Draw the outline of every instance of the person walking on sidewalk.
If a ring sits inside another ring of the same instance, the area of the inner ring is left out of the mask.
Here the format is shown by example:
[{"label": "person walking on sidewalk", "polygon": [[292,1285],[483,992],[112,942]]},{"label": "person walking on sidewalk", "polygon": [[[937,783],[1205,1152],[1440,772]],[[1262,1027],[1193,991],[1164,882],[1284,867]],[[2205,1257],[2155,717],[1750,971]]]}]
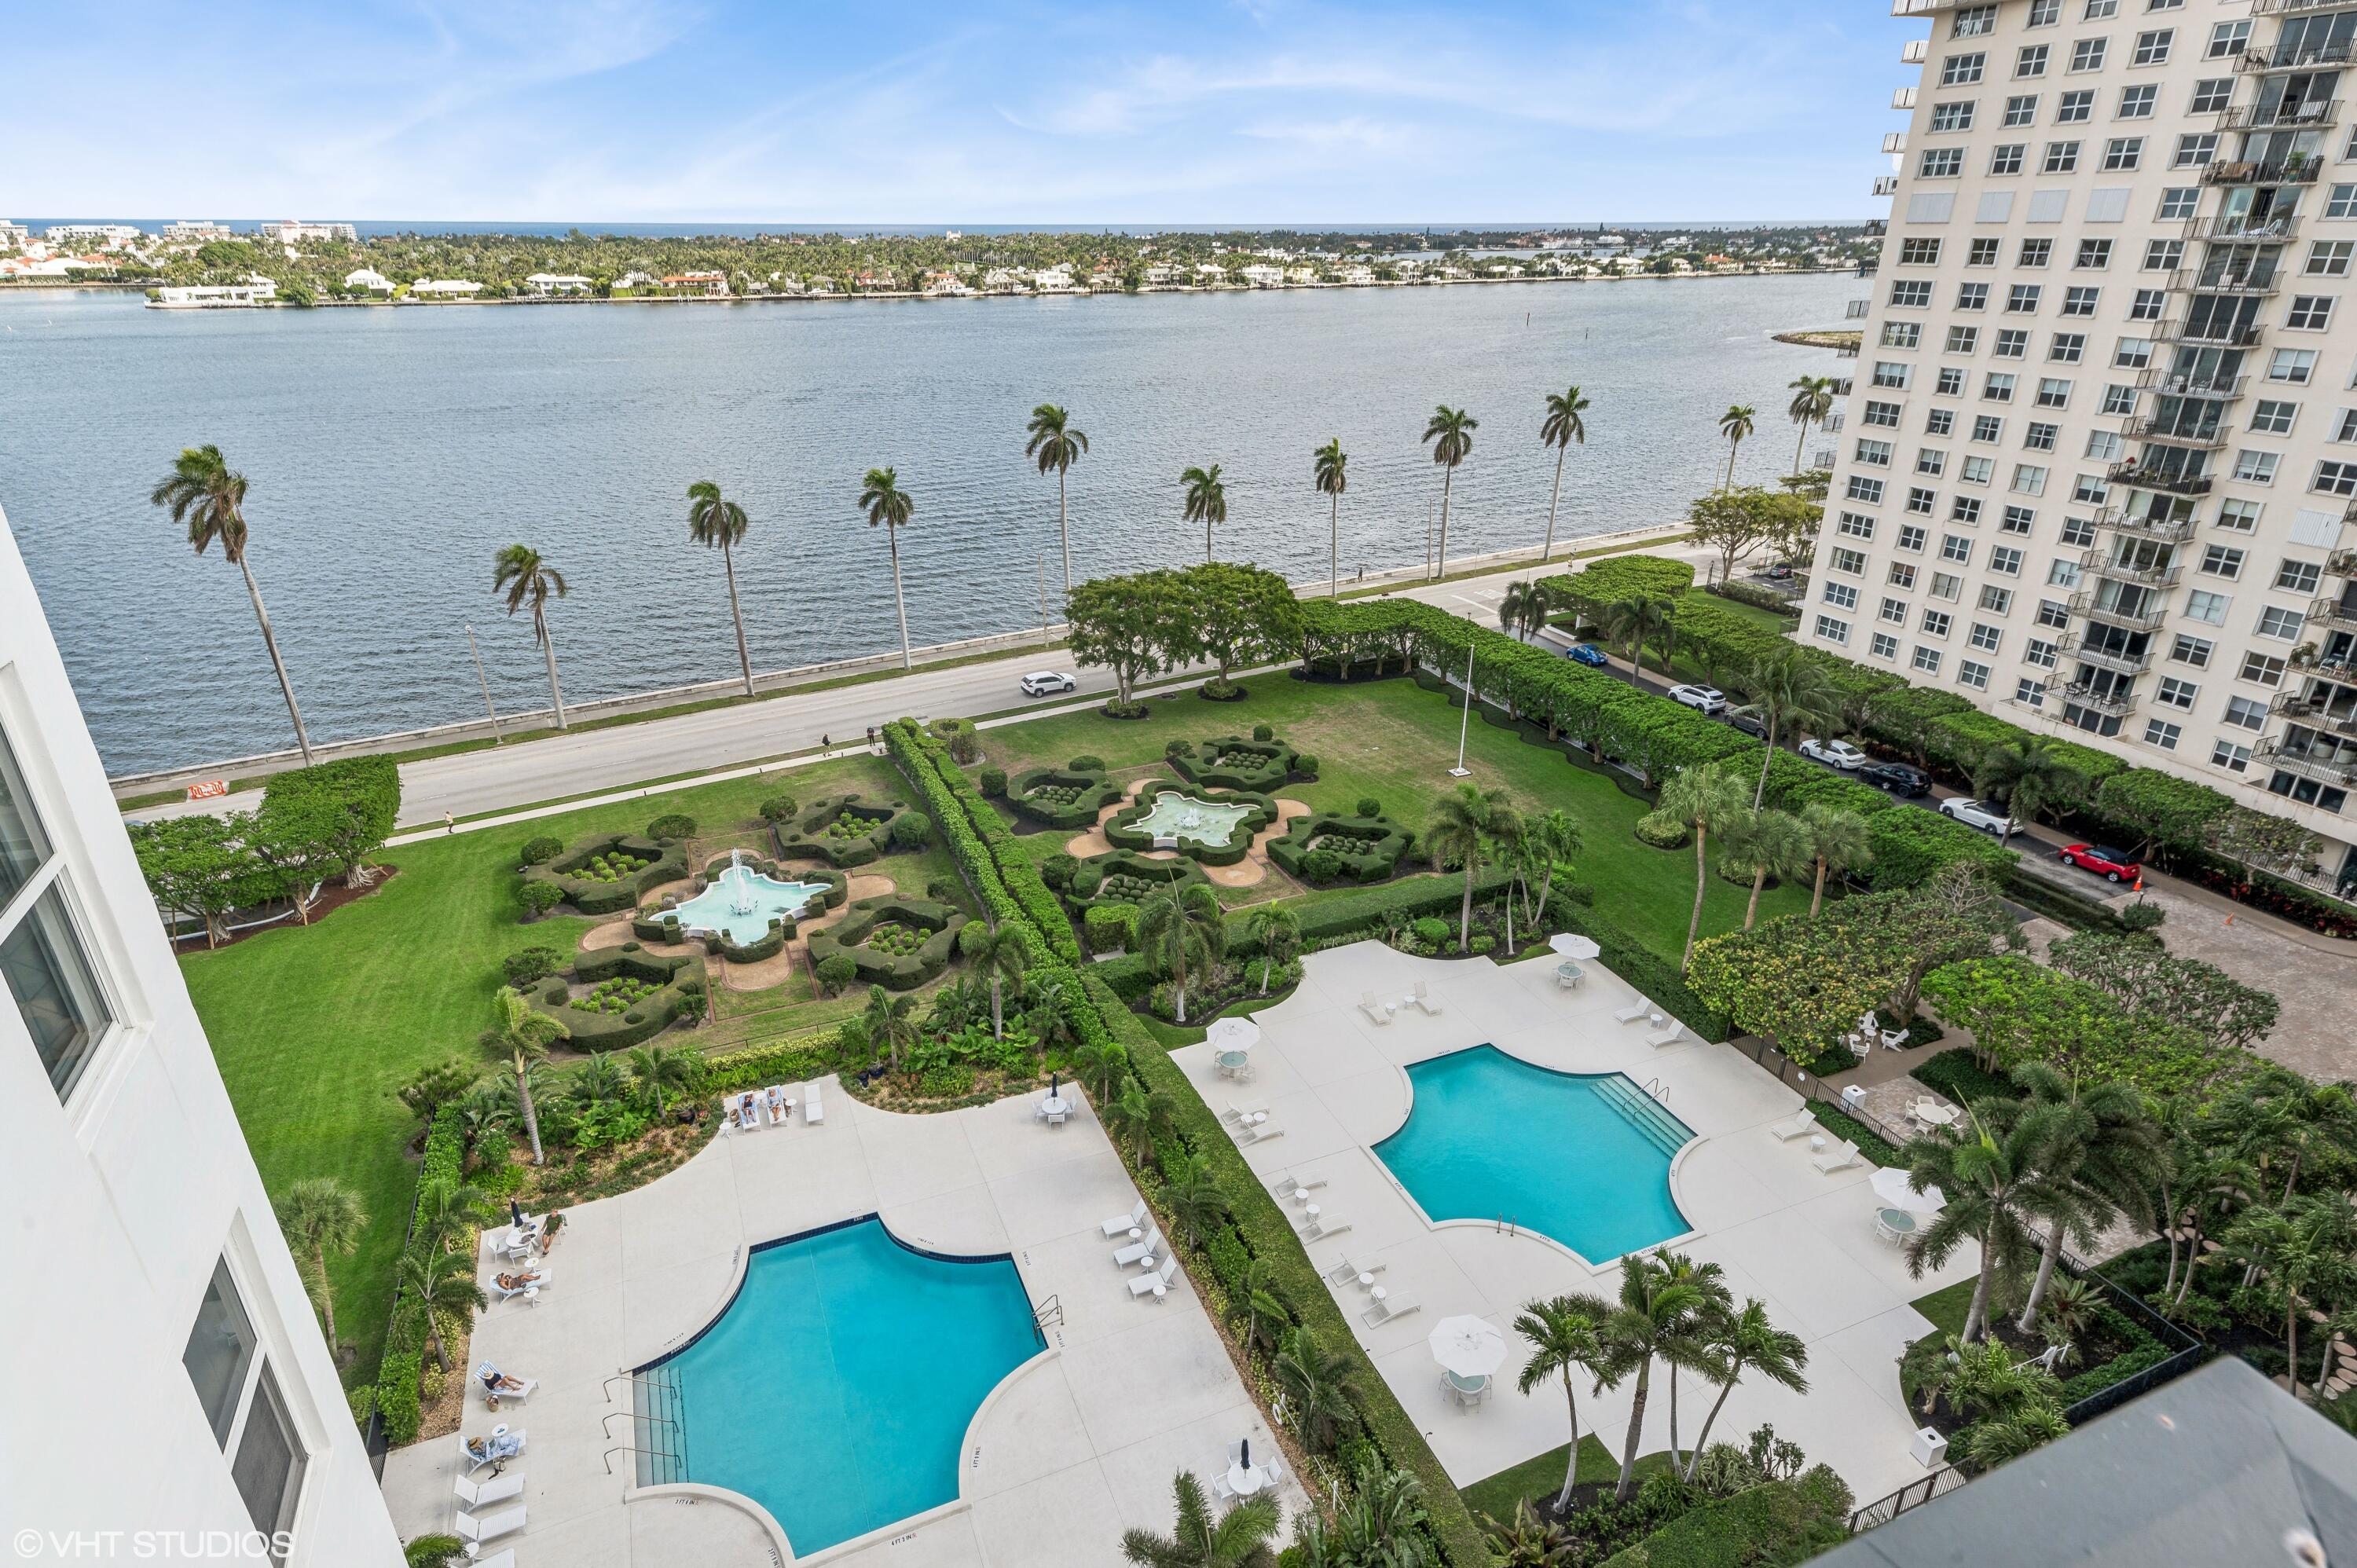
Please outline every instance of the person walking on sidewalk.
[{"label": "person walking on sidewalk", "polygon": [[455,816],[451,811],[446,810],[445,815],[446,828],[446,834],[455,834]]}]

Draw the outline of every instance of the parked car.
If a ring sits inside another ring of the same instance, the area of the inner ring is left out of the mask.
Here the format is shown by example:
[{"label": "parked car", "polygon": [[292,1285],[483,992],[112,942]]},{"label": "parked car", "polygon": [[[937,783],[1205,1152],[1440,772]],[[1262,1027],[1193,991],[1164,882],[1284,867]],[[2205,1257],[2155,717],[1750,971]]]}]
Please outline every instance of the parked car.
[{"label": "parked car", "polygon": [[1868,760],[1867,755],[1851,743],[1837,739],[1813,737],[1801,743],[1797,749],[1800,755],[1844,771],[1856,770]]},{"label": "parked car", "polygon": [[1869,761],[1857,768],[1857,774],[1858,780],[1902,798],[1919,798],[1929,793],[1931,783],[1927,776],[1915,768],[1900,763],[1883,761]]},{"label": "parked car", "polygon": [[1679,684],[1669,688],[1666,694],[1670,699],[1714,716],[1724,712],[1728,706],[1724,693],[1715,688],[1692,684]]},{"label": "parked car", "polygon": [[1603,650],[1586,641],[1571,645],[1565,652],[1566,657],[1588,668],[1605,668],[1609,663],[1609,658]]},{"label": "parked car", "polygon": [[1939,811],[1965,824],[2001,837],[2018,830],[2017,826],[2001,807],[1976,800],[1959,797],[1942,802]]},{"label": "parked car", "polygon": [[2141,865],[2125,851],[2106,846],[2081,843],[2068,845],[2060,852],[2059,858],[2064,864],[2101,875],[2110,883],[2137,880],[2141,875]]},{"label": "parked car", "polygon": [[1793,568],[1787,563],[1775,563],[1765,567],[1759,575],[1767,580],[1773,582],[1790,582],[1794,576]]},{"label": "parked car", "polygon": [[1746,734],[1764,739],[1768,732],[1768,725],[1765,720],[1754,712],[1738,709],[1730,712],[1727,721],[1730,725]]},{"label": "parked car", "polygon": [[1023,693],[1028,696],[1035,696],[1076,691],[1076,681],[1072,675],[1055,671],[1036,671],[1023,675],[1018,683]]}]

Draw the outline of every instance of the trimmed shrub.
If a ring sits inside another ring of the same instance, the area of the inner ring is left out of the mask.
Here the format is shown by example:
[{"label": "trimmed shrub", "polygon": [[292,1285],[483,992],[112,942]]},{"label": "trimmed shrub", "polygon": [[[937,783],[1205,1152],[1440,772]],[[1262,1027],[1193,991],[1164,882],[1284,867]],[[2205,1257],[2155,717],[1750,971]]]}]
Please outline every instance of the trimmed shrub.
[{"label": "trimmed shrub", "polygon": [[927,728],[946,748],[952,760],[962,765],[972,764],[980,755],[978,733],[972,720],[946,716],[930,721]]},{"label": "trimmed shrub", "polygon": [[1007,787],[1007,776],[1004,769],[994,765],[983,768],[978,773],[978,785],[985,796],[1005,797]]},{"label": "trimmed shrub", "polygon": [[723,1094],[782,1082],[801,1082],[865,1064],[845,1059],[838,1031],[829,1028],[743,1049],[714,1055],[705,1060],[705,1083],[707,1091]]},{"label": "trimmed shrub", "polygon": [[1414,833],[1379,816],[1345,817],[1329,812],[1293,818],[1285,834],[1270,840],[1266,847],[1270,859],[1287,873],[1316,884],[1346,878],[1363,883],[1381,882],[1397,874],[1400,863],[1413,846]]},{"label": "trimmed shrub", "polygon": [[1319,770],[1318,759],[1311,754],[1297,754],[1294,760],[1294,771],[1297,778],[1305,781],[1316,779]]},{"label": "trimmed shrub", "polygon": [[648,826],[647,836],[657,841],[668,841],[694,838],[699,826],[694,819],[683,813],[667,813],[655,819]]},{"label": "trimmed shrub", "polygon": [[835,952],[813,964],[813,973],[818,982],[831,993],[838,993],[859,978],[856,961],[846,953]]},{"label": "trimmed shrub", "polygon": [[1382,809],[1380,800],[1373,797],[1361,797],[1355,802],[1354,814],[1361,818],[1375,818],[1382,816]]},{"label": "trimmed shrub", "polygon": [[1092,905],[1085,911],[1084,932],[1089,951],[1093,954],[1128,950],[1133,944],[1138,908],[1135,904],[1109,901]]},{"label": "trimmed shrub", "polygon": [[780,856],[819,858],[840,869],[871,864],[887,850],[897,821],[910,811],[903,804],[867,804],[857,791],[813,800],[798,817],[773,825],[772,832]]},{"label": "trimmed shrub", "polygon": [[661,957],[628,948],[585,950],[575,957],[570,983],[589,986],[596,1007],[579,1005],[562,983],[528,996],[535,1009],[564,1026],[574,1047],[586,1051],[608,1051],[638,1046],[660,1034],[681,1015],[694,1014],[704,993],[702,961],[688,955]]},{"label": "trimmed shrub", "polygon": [[1249,738],[1234,736],[1205,739],[1196,746],[1176,741],[1170,759],[1172,766],[1186,780],[1204,788],[1254,793],[1269,792],[1294,779],[1314,778],[1316,770],[1314,759],[1305,768],[1298,753],[1272,736]]},{"label": "trimmed shrub", "polygon": [[574,841],[558,858],[522,869],[527,889],[543,884],[557,890],[559,902],[569,902],[584,915],[608,914],[634,907],[646,890],[687,875],[684,857],[678,846],[633,834],[598,834]]},{"label": "trimmed shrub", "polygon": [[1066,766],[1073,772],[1103,772],[1106,766],[1103,758],[1087,753],[1071,758]]},{"label": "trimmed shrub", "polygon": [[1165,759],[1175,760],[1183,757],[1191,757],[1195,751],[1192,743],[1180,739],[1173,739],[1166,743]]},{"label": "trimmed shrub", "polygon": [[544,881],[527,881],[519,888],[517,897],[528,918],[544,915],[565,901],[565,894],[562,889],[551,883]]},{"label": "trimmed shrub", "polygon": [[1252,736],[1253,740],[1260,742],[1265,742],[1273,739],[1275,731],[1271,725],[1264,723],[1254,725]]},{"label": "trimmed shrub", "polygon": [[1071,888],[1079,863],[1076,857],[1067,853],[1058,852],[1046,859],[1040,865],[1041,878],[1050,888],[1059,892],[1065,892]]},{"label": "trimmed shrub", "polygon": [[562,840],[552,835],[540,835],[526,841],[520,853],[519,864],[522,865],[539,865],[553,859],[563,851],[564,844]]},{"label": "trimmed shrub", "polygon": [[504,960],[502,969],[506,983],[520,989],[526,988],[560,970],[565,963],[565,955],[554,949],[543,946],[532,946],[511,954]]},{"label": "trimmed shrub", "polygon": [[1199,864],[1187,859],[1162,860],[1118,850],[1077,863],[1068,897],[1083,917],[1094,903],[1139,904],[1164,888],[1208,883],[1208,878]]},{"label": "trimmed shrub", "polygon": [[1020,815],[1052,828],[1083,828],[1093,824],[1103,807],[1122,800],[1122,786],[1108,779],[1102,770],[1037,768],[1019,773],[1007,781],[1006,792],[1008,802]]},{"label": "trimmed shrub", "polygon": [[851,959],[858,983],[880,984],[892,991],[910,990],[937,977],[952,960],[958,933],[970,918],[952,906],[892,894],[854,901],[844,918],[829,929],[812,932],[807,943],[814,966],[841,956]]},{"label": "trimmed shrub", "polygon": [[797,814],[797,802],[792,795],[777,795],[762,801],[759,808],[759,814],[764,820],[772,823],[783,822],[791,819]]},{"label": "trimmed shrub", "polygon": [[931,841],[931,822],[921,815],[912,811],[897,817],[892,821],[889,831],[892,843],[897,849],[909,851],[921,849]]},{"label": "trimmed shrub", "polygon": [[1673,850],[1685,847],[1692,841],[1692,830],[1686,823],[1669,812],[1657,811],[1641,817],[1633,830],[1634,836],[1641,843],[1659,849]]}]

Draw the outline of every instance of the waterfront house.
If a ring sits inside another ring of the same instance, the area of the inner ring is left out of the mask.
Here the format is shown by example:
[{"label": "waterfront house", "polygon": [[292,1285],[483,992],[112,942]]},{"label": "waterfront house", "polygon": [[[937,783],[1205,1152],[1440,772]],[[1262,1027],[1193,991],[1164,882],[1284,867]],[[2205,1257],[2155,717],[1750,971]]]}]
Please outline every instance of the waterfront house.
[{"label": "waterfront house", "polygon": [[468,280],[418,278],[411,285],[410,293],[413,297],[432,298],[469,298],[480,293],[484,285]]},{"label": "waterfront house", "polygon": [[225,226],[208,220],[182,220],[166,223],[161,231],[161,239],[167,244],[194,247],[216,241],[231,241],[237,238],[235,232]]},{"label": "waterfront house", "polygon": [[536,297],[572,295],[587,295],[594,286],[591,278],[578,274],[554,274],[536,272],[525,279],[526,293]]},{"label": "waterfront house", "polygon": [[196,308],[251,308],[268,304],[274,298],[275,282],[260,274],[250,274],[246,282],[239,285],[168,286],[158,289],[148,304],[149,308],[182,309]]},{"label": "waterfront house", "polygon": [[1245,284],[1254,288],[1275,288],[1282,285],[1285,276],[1284,270],[1280,267],[1266,263],[1252,263],[1240,268],[1239,275]]},{"label": "waterfront house", "polygon": [[1202,263],[1194,267],[1195,281],[1199,285],[1211,287],[1223,286],[1228,281],[1229,274],[1226,266],[1214,263]]},{"label": "waterfront house", "polygon": [[625,274],[616,282],[617,290],[632,290],[654,286],[658,280],[651,274],[634,270]]},{"label": "waterfront house", "polygon": [[1147,285],[1154,286],[1170,286],[1184,283],[1186,274],[1184,269],[1179,263],[1163,262],[1151,264],[1145,270],[1145,278]]},{"label": "waterfront house", "polygon": [[1042,294],[1068,294],[1080,292],[1068,267],[1060,266],[1039,271],[1034,274],[1033,281],[1037,291]]},{"label": "waterfront house", "polygon": [[308,223],[288,219],[277,223],[263,225],[260,231],[264,238],[285,246],[295,246],[306,242],[356,243],[358,237],[354,225],[348,223]]},{"label": "waterfront house", "polygon": [[677,294],[710,296],[725,296],[729,293],[726,274],[719,271],[696,271],[664,276],[659,280],[660,285],[667,291]]},{"label": "waterfront house", "polygon": [[358,290],[371,294],[392,295],[396,286],[391,279],[371,268],[363,267],[348,274],[343,280],[343,286],[348,290]]},{"label": "waterfront house", "polygon": [[145,236],[135,226],[119,224],[70,223],[48,226],[45,236],[53,243],[94,242],[103,245],[140,240]]},{"label": "waterfront house", "polygon": [[1087,281],[1087,286],[1092,292],[1119,292],[1124,286],[1123,277],[1120,273],[1108,267],[1092,272]]},{"label": "waterfront house", "polygon": [[1375,281],[1375,275],[1372,268],[1362,264],[1349,264],[1335,270],[1335,281],[1346,286],[1371,286]]}]

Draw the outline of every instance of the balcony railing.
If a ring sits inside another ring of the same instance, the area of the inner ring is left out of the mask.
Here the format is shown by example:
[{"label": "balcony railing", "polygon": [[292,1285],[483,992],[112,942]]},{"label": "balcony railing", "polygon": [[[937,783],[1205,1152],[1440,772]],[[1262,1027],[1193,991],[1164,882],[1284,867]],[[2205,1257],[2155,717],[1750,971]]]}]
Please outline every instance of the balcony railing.
[{"label": "balcony railing", "polygon": [[2138,630],[2151,630],[2158,628],[2168,618],[2167,608],[2158,606],[2138,612],[2099,604],[2095,594],[2090,591],[2074,595],[2069,602],[2070,610],[2083,617],[2101,619],[2109,624]]},{"label": "balcony railing", "polygon": [[2357,760],[2328,751],[2311,751],[2305,743],[2296,743],[2287,736],[2262,741],[2257,755],[2276,769],[2327,783],[2344,786],[2357,783]]},{"label": "balcony railing", "polygon": [[2167,587],[2174,585],[2181,575],[2182,566],[2176,564],[2139,564],[2121,561],[2112,556],[2107,547],[2099,545],[2082,553],[2081,564],[2086,574],[2116,581],[2155,587]]},{"label": "balcony railing", "polygon": [[2266,186],[2312,183],[2318,177],[2319,165],[2314,160],[2272,162],[2239,161],[2228,163],[2212,163],[2204,169],[2203,183],[2214,186]]},{"label": "balcony railing", "polygon": [[2350,577],[2357,577],[2357,549],[2346,548],[2335,551],[2329,556],[2324,567],[2325,572],[2330,575]]},{"label": "balcony railing", "polygon": [[2133,692],[2099,692],[2086,682],[2072,682],[2063,688],[2064,700],[2069,703],[2112,717],[2124,717],[2136,706],[2136,697]]},{"label": "balcony railing", "polygon": [[2224,271],[2210,272],[2205,268],[2181,267],[2169,274],[2166,286],[2174,291],[2257,297],[2271,295],[2280,285],[2279,275],[2271,269],[2264,272]]},{"label": "balcony railing", "polygon": [[2294,15],[2336,8],[2345,8],[2348,0],[2253,0],[2252,10],[2254,16],[2282,15]]},{"label": "balcony railing", "polygon": [[2098,527],[2116,530],[2137,537],[2169,542],[2179,542],[2192,538],[2197,525],[2192,518],[2164,519],[2131,514],[2122,508],[2113,507],[2098,511],[2093,520]]},{"label": "balcony railing", "polygon": [[2312,601],[2307,615],[2308,621],[2357,628],[2357,604],[2340,597],[2328,596],[2316,598]]},{"label": "balcony railing", "polygon": [[2155,365],[2140,373],[2137,383],[2140,388],[2155,391],[2166,396],[2188,396],[2231,399],[2242,396],[2248,379],[2246,375],[2190,375]]},{"label": "balcony railing", "polygon": [[1857,320],[1867,318],[1871,309],[1871,299],[1853,299],[1846,302],[1845,314],[1846,319]]},{"label": "balcony railing", "polygon": [[2062,656],[2113,672],[2128,675],[2139,674],[2150,668],[2154,656],[2150,650],[2131,654],[2113,650],[2085,646],[2076,633],[2061,639],[2057,648]]},{"label": "balcony railing", "polygon": [[2244,240],[2292,240],[2298,235],[2298,224],[2297,217],[2277,215],[2260,216],[2222,215],[2197,217],[2188,221],[2185,232],[2187,239],[2207,241]]},{"label": "balcony railing", "polygon": [[2308,128],[2329,126],[2336,123],[2342,104],[2339,100],[2283,100],[2272,104],[2251,103],[2229,107],[2220,120],[2222,129],[2246,130]]},{"label": "balcony railing", "polygon": [[1916,38],[1907,41],[1902,47],[1900,64],[1922,66],[1927,60],[1929,39]]},{"label": "balcony railing", "polygon": [[2270,705],[2270,712],[2283,716],[2298,725],[2343,736],[2357,736],[2357,706],[2345,706],[2336,713],[2329,696],[2286,693],[2278,695]]},{"label": "balcony railing", "polygon": [[2203,343],[2233,348],[2247,348],[2255,346],[2260,341],[2264,329],[2260,325],[2213,320],[2194,324],[2187,317],[2162,322],[2153,334],[2158,340]]},{"label": "balcony railing", "polygon": [[2236,60],[2237,70],[2267,72],[2306,69],[2334,69],[2347,66],[2357,58],[2357,45],[2348,42],[2330,42],[2307,45],[2280,44],[2272,48],[2245,48]]},{"label": "balcony railing", "polygon": [[2108,471],[2109,480],[2134,488],[2187,496],[2201,496],[2210,492],[2213,481],[2210,476],[2176,473],[2144,467],[2132,460],[2114,465]]},{"label": "balcony railing", "polygon": [[1902,17],[1931,15],[1941,11],[1953,8],[1964,0],[1893,0],[1891,16]]},{"label": "balcony railing", "polygon": [[1887,197],[1895,195],[1899,187],[1899,177],[1892,175],[1884,175],[1876,177],[1871,194],[1876,197]]},{"label": "balcony railing", "polygon": [[2232,433],[2231,427],[2222,423],[2212,423],[2195,429],[2170,428],[2164,425],[2158,416],[2147,416],[2130,420],[2124,427],[2124,434],[2131,439],[2158,442],[2197,448],[2215,448],[2224,446]]}]

